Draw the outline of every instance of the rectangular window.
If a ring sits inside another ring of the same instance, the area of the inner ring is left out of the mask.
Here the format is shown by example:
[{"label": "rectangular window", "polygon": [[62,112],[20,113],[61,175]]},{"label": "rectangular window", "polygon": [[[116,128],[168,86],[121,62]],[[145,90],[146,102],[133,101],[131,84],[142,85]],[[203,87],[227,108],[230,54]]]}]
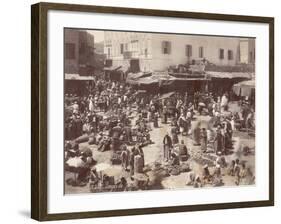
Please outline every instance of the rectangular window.
[{"label": "rectangular window", "polygon": [[65,58],[68,59],[75,59],[75,44],[73,43],[65,43]]},{"label": "rectangular window", "polygon": [[148,49],[146,47],[144,53],[145,53],[145,57],[149,56],[148,55]]},{"label": "rectangular window", "polygon": [[124,52],[124,44],[120,44],[120,54],[123,54]]},{"label": "rectangular window", "polygon": [[109,58],[111,54],[110,49],[109,47],[108,49],[108,53],[107,54]]},{"label": "rectangular window", "polygon": [[162,53],[165,54],[171,54],[171,42],[169,41],[163,41],[162,44]]},{"label": "rectangular window", "polygon": [[233,51],[232,50],[228,50],[228,60],[233,60]]},{"label": "rectangular window", "polygon": [[105,67],[111,67],[112,65],[112,60],[110,59],[106,59],[105,62]]},{"label": "rectangular window", "polygon": [[250,55],[249,58],[249,63],[253,63],[253,52],[251,50],[249,54]]},{"label": "rectangular window", "polygon": [[139,46],[138,40],[131,40],[131,49],[129,50],[134,51],[138,51],[139,50],[138,47],[139,47],[138,44]]},{"label": "rectangular window", "polygon": [[186,45],[186,55],[187,57],[191,57],[192,55],[192,45]]},{"label": "rectangular window", "polygon": [[224,49],[219,49],[219,59],[224,59]]},{"label": "rectangular window", "polygon": [[200,47],[199,48],[199,58],[203,58],[204,56],[204,50],[202,46]]},{"label": "rectangular window", "polygon": [[86,47],[87,49],[86,44],[87,43],[80,43],[79,52],[80,56],[81,54],[85,54],[86,52]]}]

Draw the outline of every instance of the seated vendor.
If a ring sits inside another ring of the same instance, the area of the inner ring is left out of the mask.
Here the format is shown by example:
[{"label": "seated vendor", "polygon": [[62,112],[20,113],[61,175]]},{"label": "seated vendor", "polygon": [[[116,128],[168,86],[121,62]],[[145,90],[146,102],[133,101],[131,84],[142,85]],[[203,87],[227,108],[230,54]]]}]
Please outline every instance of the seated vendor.
[{"label": "seated vendor", "polygon": [[100,179],[95,167],[91,170],[89,181],[90,187],[91,188],[97,186],[98,186],[99,181]]},{"label": "seated vendor", "polygon": [[212,178],[212,175],[211,175],[207,164],[206,163],[203,167],[203,170],[202,179],[208,182],[210,182]]},{"label": "seated vendor", "polygon": [[180,165],[179,157],[174,151],[171,155],[171,165],[175,166],[176,165]]},{"label": "seated vendor", "polygon": [[184,140],[181,140],[181,143],[179,145],[179,155],[180,159],[185,158],[183,159],[188,159],[189,155],[188,154],[188,150],[185,144],[184,145]]}]

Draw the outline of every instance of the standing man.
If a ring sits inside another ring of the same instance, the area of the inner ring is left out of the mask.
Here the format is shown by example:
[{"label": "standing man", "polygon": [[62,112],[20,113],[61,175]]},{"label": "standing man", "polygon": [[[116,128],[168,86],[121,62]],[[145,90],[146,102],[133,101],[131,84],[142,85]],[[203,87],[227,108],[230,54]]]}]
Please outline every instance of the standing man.
[{"label": "standing man", "polygon": [[167,107],[168,106],[164,105],[163,110],[163,123],[166,124],[167,122],[167,118],[168,114]]},{"label": "standing man", "polygon": [[221,105],[221,112],[229,110],[228,109],[228,98],[226,94],[227,93],[223,94],[223,95],[221,99],[221,103],[220,101]]},{"label": "standing man", "polygon": [[129,160],[130,174],[131,179],[133,180],[134,170],[134,162],[135,154],[135,150],[134,146],[131,150],[129,157],[130,158]]},{"label": "standing man", "polygon": [[165,135],[163,140],[164,154],[164,160],[167,161],[169,160],[170,153],[172,146],[172,140],[168,133],[165,134],[167,135]]},{"label": "standing man", "polygon": [[201,140],[200,138],[201,142],[201,149],[203,153],[204,151],[204,154],[207,150],[207,132],[205,128],[202,128],[201,135]]},{"label": "standing man", "polygon": [[158,119],[158,112],[154,112],[153,116],[153,120],[154,128],[159,128]]},{"label": "standing man", "polygon": [[179,141],[177,133],[177,128],[176,127],[172,127],[171,130],[172,140],[172,144],[175,145],[179,143]]},{"label": "standing man", "polygon": [[222,137],[220,126],[218,126],[216,131],[216,135],[214,141],[215,145],[214,143],[215,147],[215,152],[217,155],[220,151],[221,154],[223,150],[223,135]]},{"label": "standing man", "polygon": [[201,130],[199,124],[199,122],[194,129],[193,132],[193,145],[198,146],[196,145],[200,145],[200,136]]},{"label": "standing man", "polygon": [[121,157],[122,167],[124,170],[125,171],[127,171],[127,168],[129,163],[130,153],[126,145],[127,144],[123,144],[121,153]]},{"label": "standing man", "polygon": [[142,168],[143,168],[145,164],[144,157],[144,153],[142,147],[142,145],[140,144],[136,144],[135,148],[136,146],[136,154],[140,155],[141,156],[141,160]]},{"label": "standing man", "polygon": [[181,143],[179,145],[179,155],[180,161],[184,161],[188,160],[189,156],[188,154],[188,150],[185,144],[184,145],[184,140],[181,140]]}]

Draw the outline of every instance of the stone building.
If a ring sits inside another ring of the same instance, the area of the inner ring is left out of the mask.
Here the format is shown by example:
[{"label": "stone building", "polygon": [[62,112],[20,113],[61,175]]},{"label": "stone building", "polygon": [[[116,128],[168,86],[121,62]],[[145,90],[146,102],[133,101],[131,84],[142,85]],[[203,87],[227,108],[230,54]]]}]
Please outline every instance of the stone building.
[{"label": "stone building", "polygon": [[65,29],[64,38],[64,59],[65,57],[64,63],[65,73],[71,74],[88,75],[92,75],[94,71],[95,64],[94,49],[94,36],[90,34],[86,31],[75,29]]},{"label": "stone building", "polygon": [[[121,66],[125,68],[129,68],[133,71],[161,71],[166,70],[169,66],[174,65],[190,63],[194,60],[205,59],[214,64],[225,66],[232,66],[237,65],[240,61],[241,56],[240,53],[241,49],[240,48],[241,38],[227,37],[207,36],[172,34],[149,33],[133,32],[127,32],[105,31],[104,36],[104,52],[107,57],[107,66]],[[248,41],[248,39],[243,39],[244,43]]]}]

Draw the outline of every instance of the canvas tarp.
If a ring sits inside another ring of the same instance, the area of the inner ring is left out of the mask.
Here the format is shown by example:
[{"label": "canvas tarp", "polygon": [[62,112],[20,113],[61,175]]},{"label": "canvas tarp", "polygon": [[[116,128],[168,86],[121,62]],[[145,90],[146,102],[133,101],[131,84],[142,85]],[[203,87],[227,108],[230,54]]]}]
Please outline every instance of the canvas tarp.
[{"label": "canvas tarp", "polygon": [[109,67],[105,67],[104,70],[105,71],[116,71],[120,69],[121,69],[122,66],[113,66]]},{"label": "canvas tarp", "polygon": [[87,81],[94,80],[93,76],[81,76],[78,74],[65,74],[65,80],[72,80]]},{"label": "canvas tarp", "polygon": [[168,93],[162,94],[159,99],[160,100],[168,98],[174,95],[176,93],[174,92],[170,92]]},{"label": "canvas tarp", "polygon": [[140,78],[151,76],[152,73],[139,72],[137,73],[129,73],[127,77],[128,82],[129,81],[134,80],[138,80]]},{"label": "canvas tarp", "polygon": [[229,79],[238,78],[251,79],[253,75],[253,73],[243,72],[219,72],[211,71],[207,71],[205,72],[207,77],[212,78],[222,78],[227,79],[225,78]]},{"label": "canvas tarp", "polygon": [[239,96],[249,96],[249,98],[252,94],[254,90],[255,92],[255,81],[253,80],[247,80],[249,81],[244,81],[234,84],[232,90],[233,88],[234,93]]}]

